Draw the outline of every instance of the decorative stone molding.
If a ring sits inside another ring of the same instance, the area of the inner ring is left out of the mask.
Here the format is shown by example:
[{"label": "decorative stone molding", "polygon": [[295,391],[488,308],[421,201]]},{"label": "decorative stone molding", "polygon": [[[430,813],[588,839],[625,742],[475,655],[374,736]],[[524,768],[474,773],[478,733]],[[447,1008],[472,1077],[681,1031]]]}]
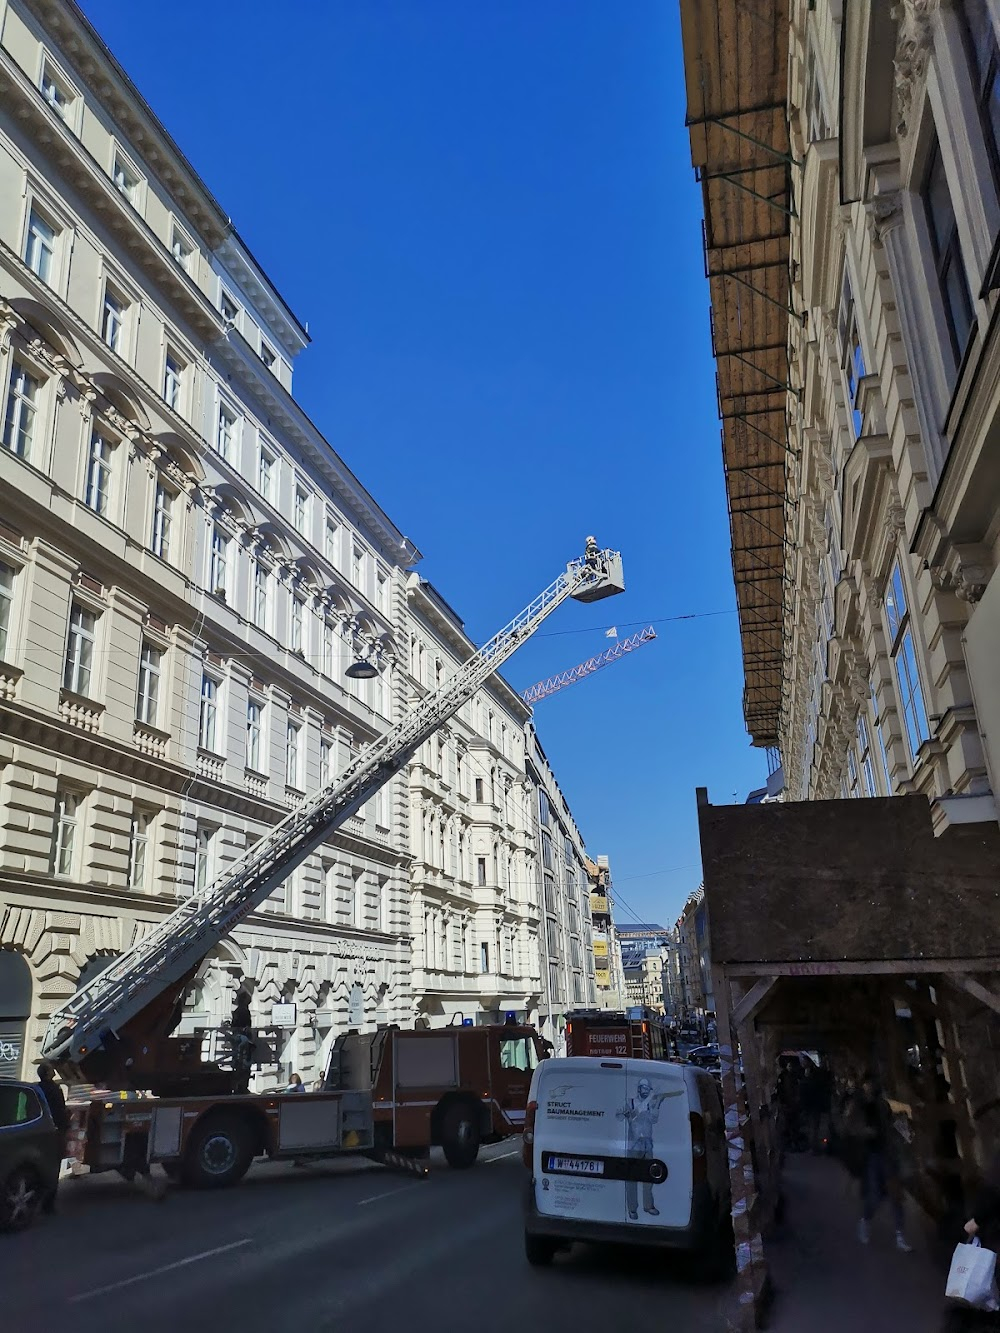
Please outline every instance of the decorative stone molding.
[{"label": "decorative stone molding", "polygon": [[915,95],[924,80],[932,44],[932,19],[939,7],[939,0],[902,0],[890,9],[890,15],[898,24],[897,46],[894,59],[896,100],[899,118],[896,129],[900,138],[908,134],[908,119]]},{"label": "decorative stone molding", "polygon": [[984,565],[970,565],[962,565],[958,576],[955,588],[956,595],[962,600],[968,603],[973,604],[979,601],[983,595],[991,576],[991,571]]},{"label": "decorative stone molding", "polygon": [[873,240],[878,244],[882,244],[886,235],[894,229],[902,225],[904,220],[902,206],[901,195],[899,191],[877,195],[865,205]]}]

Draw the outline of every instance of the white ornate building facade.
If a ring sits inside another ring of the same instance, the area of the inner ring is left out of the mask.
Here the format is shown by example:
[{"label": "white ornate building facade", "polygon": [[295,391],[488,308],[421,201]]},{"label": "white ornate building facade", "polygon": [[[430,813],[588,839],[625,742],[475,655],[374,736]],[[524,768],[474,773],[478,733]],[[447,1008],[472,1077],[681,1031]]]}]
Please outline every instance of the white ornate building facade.
[{"label": "white ornate building facade", "polygon": [[899,4],[793,3],[789,68],[792,187],[796,202],[790,235],[795,264],[789,330],[790,383],[786,570],[785,642],[787,669],[779,730],[785,778],[791,799],[925,793],[938,830],[953,822],[995,821],[1000,765],[1000,444],[1000,116],[1000,7],[991,0],[907,0]]},{"label": "white ornate building facade", "polygon": [[[537,852],[532,819],[533,794],[525,766],[525,729],[531,711],[501,677],[496,677],[422,747],[409,766],[414,1003],[418,1016],[433,1027],[466,1020],[478,1023],[500,1022],[511,1012],[521,1021],[536,1021],[540,999],[539,922],[536,871]],[[412,571],[405,580],[409,633],[408,701],[413,704],[448,679],[475,650],[455,612],[426,580]]]},{"label": "white ornate building facade", "polygon": [[[205,883],[399,713],[406,701],[395,665],[406,609],[403,570],[420,557],[343,464],[291,396],[292,364],[308,337],[219,207],[75,5],[51,0],[0,2],[0,696],[0,1074],[26,1065],[53,1006],[197,886]],[[189,999],[188,1023],[227,1018],[238,983],[251,990],[255,1021],[266,1026],[277,1003],[295,1006],[278,1036],[279,1070],[314,1074],[337,1027],[411,1020],[408,795],[399,778],[343,829],[224,945]],[[349,682],[343,670],[360,653],[384,666],[376,682]]]},{"label": "white ornate building facade", "polygon": [[541,912],[539,935],[541,992],[538,1024],[543,1035],[552,1043],[556,1054],[565,1054],[565,1014],[576,1008],[593,1006],[597,1003],[593,925],[585,846],[568,804],[531,723],[525,731],[527,770],[531,793],[530,807],[537,850],[534,895]]}]

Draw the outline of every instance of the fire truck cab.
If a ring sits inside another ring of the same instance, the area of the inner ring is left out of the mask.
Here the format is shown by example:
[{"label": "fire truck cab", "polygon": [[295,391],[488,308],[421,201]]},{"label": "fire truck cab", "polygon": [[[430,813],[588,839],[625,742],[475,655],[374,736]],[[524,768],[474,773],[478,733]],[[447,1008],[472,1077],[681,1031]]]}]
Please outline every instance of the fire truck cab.
[{"label": "fire truck cab", "polygon": [[566,1056],[602,1056],[606,1058],[669,1059],[669,1042],[662,1016],[649,1009],[634,1007],[626,1011],[578,1010],[567,1015],[566,1032]]}]

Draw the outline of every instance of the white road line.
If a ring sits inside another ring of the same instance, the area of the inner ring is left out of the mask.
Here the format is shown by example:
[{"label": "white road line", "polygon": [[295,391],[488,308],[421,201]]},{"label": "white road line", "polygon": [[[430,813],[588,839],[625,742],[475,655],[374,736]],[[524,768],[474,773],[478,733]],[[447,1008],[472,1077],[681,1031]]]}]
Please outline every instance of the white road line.
[{"label": "white road line", "polygon": [[409,1184],[381,1193],[358,1202],[357,1206],[363,1206],[417,1187],[413,1184]]},{"label": "white road line", "polygon": [[496,1161],[502,1160],[520,1155],[521,1151],[520,1149],[514,1149],[514,1150],[485,1159],[484,1160],[484,1164],[489,1164]]},{"label": "white road line", "polygon": [[223,1254],[253,1243],[249,1237],[232,1243],[196,1254],[153,1270],[70,1297],[69,1304],[79,1303],[93,1298],[134,1284],[215,1256]]}]

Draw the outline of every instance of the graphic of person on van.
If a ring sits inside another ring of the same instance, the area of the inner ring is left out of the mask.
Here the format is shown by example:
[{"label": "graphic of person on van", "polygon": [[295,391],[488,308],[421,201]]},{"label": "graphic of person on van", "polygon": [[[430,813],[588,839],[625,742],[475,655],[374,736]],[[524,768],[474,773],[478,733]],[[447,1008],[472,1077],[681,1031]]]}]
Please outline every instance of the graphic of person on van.
[{"label": "graphic of person on van", "polygon": [[[653,1087],[648,1078],[642,1077],[637,1083],[635,1096],[616,1115],[627,1123],[627,1156],[631,1159],[648,1159],[653,1157],[653,1127],[658,1121],[662,1102],[669,1097],[680,1095],[680,1089],[653,1095]],[[627,1180],[626,1185],[626,1202],[629,1220],[638,1221],[638,1193],[636,1180]],[[644,1213],[654,1217],[659,1216],[659,1211],[654,1205],[652,1183],[647,1180],[642,1183]]]}]

